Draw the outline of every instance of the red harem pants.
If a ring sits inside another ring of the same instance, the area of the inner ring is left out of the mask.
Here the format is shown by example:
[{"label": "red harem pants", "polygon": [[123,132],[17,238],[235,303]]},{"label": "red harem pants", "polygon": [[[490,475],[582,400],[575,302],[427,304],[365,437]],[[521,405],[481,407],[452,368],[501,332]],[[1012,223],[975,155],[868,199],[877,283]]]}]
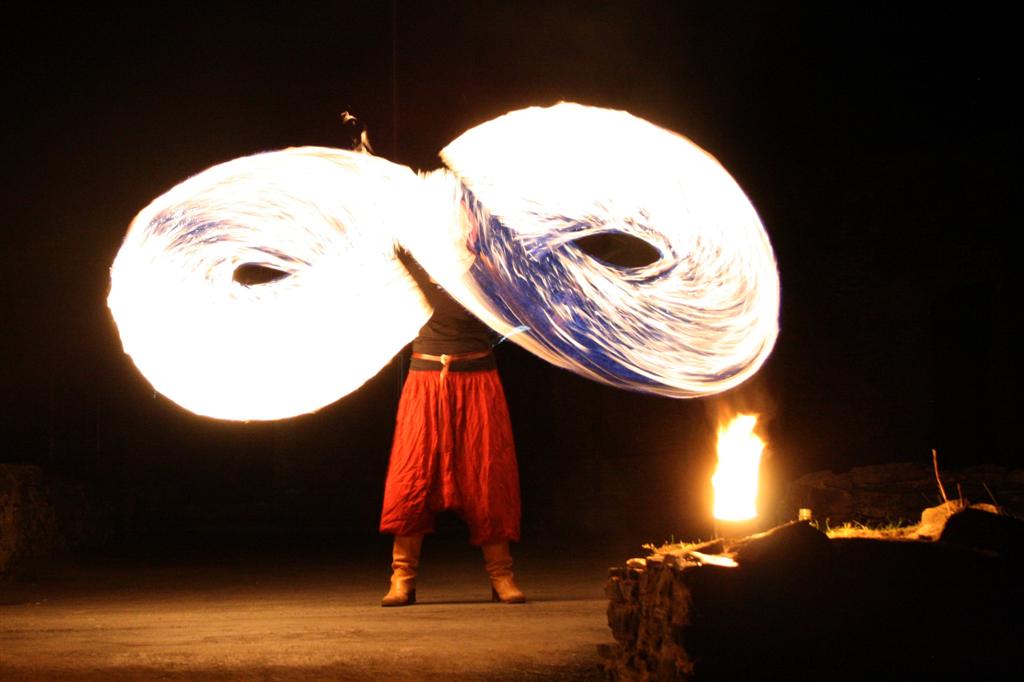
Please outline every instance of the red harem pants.
[{"label": "red harem pants", "polygon": [[409,370],[399,403],[395,433],[385,488],[380,531],[391,535],[409,535],[432,532],[435,513],[444,510],[456,510],[468,525],[472,545],[520,539],[520,501],[517,463],[505,395],[496,369],[479,371],[449,371],[441,382],[441,371]]}]

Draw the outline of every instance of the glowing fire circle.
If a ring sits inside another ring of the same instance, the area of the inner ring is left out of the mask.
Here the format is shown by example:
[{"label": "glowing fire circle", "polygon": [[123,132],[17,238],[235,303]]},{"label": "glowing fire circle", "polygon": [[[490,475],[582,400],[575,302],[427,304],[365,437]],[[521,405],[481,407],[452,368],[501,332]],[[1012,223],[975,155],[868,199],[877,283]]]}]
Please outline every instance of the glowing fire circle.
[{"label": "glowing fire circle", "polygon": [[[711,395],[733,388],[754,374],[771,352],[778,332],[779,280],[771,245],[753,206],[728,172],[709,154],[685,138],[624,112],[565,103],[547,108],[531,108],[510,113],[467,131],[440,153],[448,168],[427,179],[439,188],[434,193],[464,207],[449,221],[443,238],[421,229],[402,234],[399,239],[449,292],[484,322],[541,358],[589,378],[625,389],[685,398]],[[581,246],[583,239],[616,234],[646,244],[655,259],[632,267],[598,258]],[[611,147],[605,141],[610,137],[623,142]]]},{"label": "glowing fire circle", "polygon": [[[126,351],[157,390],[194,413],[227,419],[278,419],[313,411],[356,389],[414,337],[431,310],[394,253],[403,245],[441,285],[489,326],[549,362],[614,386],[676,397],[706,396],[734,387],[756,372],[772,349],[777,335],[779,284],[771,247],[753,207],[728,173],[712,157],[688,140],[626,113],[570,104],[516,111],[468,131],[441,152],[448,168],[420,177],[407,168],[366,154],[321,148],[298,148],[237,159],[202,172],[156,199],[135,218],[111,270],[109,303]],[[579,245],[585,237],[616,232],[646,242],[657,256],[652,262],[631,268],[595,258]],[[282,276],[257,285],[241,283],[236,273],[248,265],[266,268]],[[610,136],[627,142],[613,149],[603,144]]]},{"label": "glowing fire circle", "polygon": [[[417,176],[407,168],[364,154],[324,148],[300,148],[246,157],[222,164],[194,176],[153,201],[137,215],[112,266],[109,304],[126,351],[156,390],[196,414],[232,420],[266,420],[290,417],[319,409],[361,386],[407,344],[431,313],[413,280],[397,258],[390,226],[412,219],[411,206],[395,197],[416,197]],[[252,287],[237,281],[239,268],[255,265],[284,276]]]}]

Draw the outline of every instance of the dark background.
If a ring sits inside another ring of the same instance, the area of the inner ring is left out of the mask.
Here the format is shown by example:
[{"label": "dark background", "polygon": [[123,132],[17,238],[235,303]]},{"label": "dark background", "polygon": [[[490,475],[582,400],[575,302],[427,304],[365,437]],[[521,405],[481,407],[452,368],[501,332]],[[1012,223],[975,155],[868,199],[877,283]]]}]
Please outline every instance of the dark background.
[{"label": "dark background", "polygon": [[[1015,162],[1020,145],[1019,109],[1010,100],[1020,78],[1008,20],[973,2],[955,14],[872,2],[819,7],[762,3],[395,2],[173,4],[135,10],[39,9],[8,23],[4,62],[6,199],[4,203],[3,462],[39,463],[49,475],[84,481],[118,511],[113,517],[128,541],[172,530],[322,530],[343,538],[375,533],[403,363],[396,359],[363,388],[315,414],[277,423],[235,424],[195,417],[156,394],[123,353],[105,302],[109,268],[131,217],[150,200],[189,175],[237,156],[295,145],[349,146],[351,136],[338,117],[346,109],[366,123],[377,154],[420,170],[438,167],[437,151],[466,129],[512,109],[566,100],[623,109],[688,136],[718,158],[753,199],[776,249],[782,281],[781,337],[762,373],[725,399],[754,405],[769,417],[768,496],[795,476],[814,470],[893,461],[929,462],[932,447],[947,467],[986,462],[1013,464],[1015,368],[1009,330],[1018,315],[1007,289],[1010,227],[1018,227]],[[624,392],[579,379],[505,343],[498,352],[517,439],[523,487],[525,538],[625,537],[638,544],[707,533],[715,400],[679,401]],[[629,144],[609,133],[607,145]]]}]

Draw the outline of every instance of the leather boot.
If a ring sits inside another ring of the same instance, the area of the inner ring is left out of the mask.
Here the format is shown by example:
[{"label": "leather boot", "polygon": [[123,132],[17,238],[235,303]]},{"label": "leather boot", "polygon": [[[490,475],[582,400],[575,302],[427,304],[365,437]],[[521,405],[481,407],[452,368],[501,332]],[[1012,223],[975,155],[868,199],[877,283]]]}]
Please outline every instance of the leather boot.
[{"label": "leather boot", "polygon": [[423,538],[423,534],[408,536],[394,536],[391,585],[389,591],[382,599],[381,605],[385,607],[413,605],[416,599],[415,581]]},{"label": "leather boot", "polygon": [[492,591],[492,601],[499,601],[503,603],[524,603],[526,599],[524,594],[514,582],[513,573],[511,569],[512,563],[508,542],[502,542],[486,544],[482,546],[486,569],[491,579]]}]

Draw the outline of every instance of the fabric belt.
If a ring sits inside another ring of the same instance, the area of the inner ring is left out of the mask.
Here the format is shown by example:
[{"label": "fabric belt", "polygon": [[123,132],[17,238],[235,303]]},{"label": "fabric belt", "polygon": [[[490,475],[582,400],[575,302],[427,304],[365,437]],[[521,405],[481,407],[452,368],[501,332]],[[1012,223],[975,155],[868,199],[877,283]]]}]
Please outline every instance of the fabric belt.
[{"label": "fabric belt", "polygon": [[491,355],[492,351],[486,350],[474,352],[455,354],[447,354],[435,355],[413,352],[411,357],[418,359],[438,362],[442,365],[440,379],[443,382],[447,375],[451,363],[485,358]]}]

